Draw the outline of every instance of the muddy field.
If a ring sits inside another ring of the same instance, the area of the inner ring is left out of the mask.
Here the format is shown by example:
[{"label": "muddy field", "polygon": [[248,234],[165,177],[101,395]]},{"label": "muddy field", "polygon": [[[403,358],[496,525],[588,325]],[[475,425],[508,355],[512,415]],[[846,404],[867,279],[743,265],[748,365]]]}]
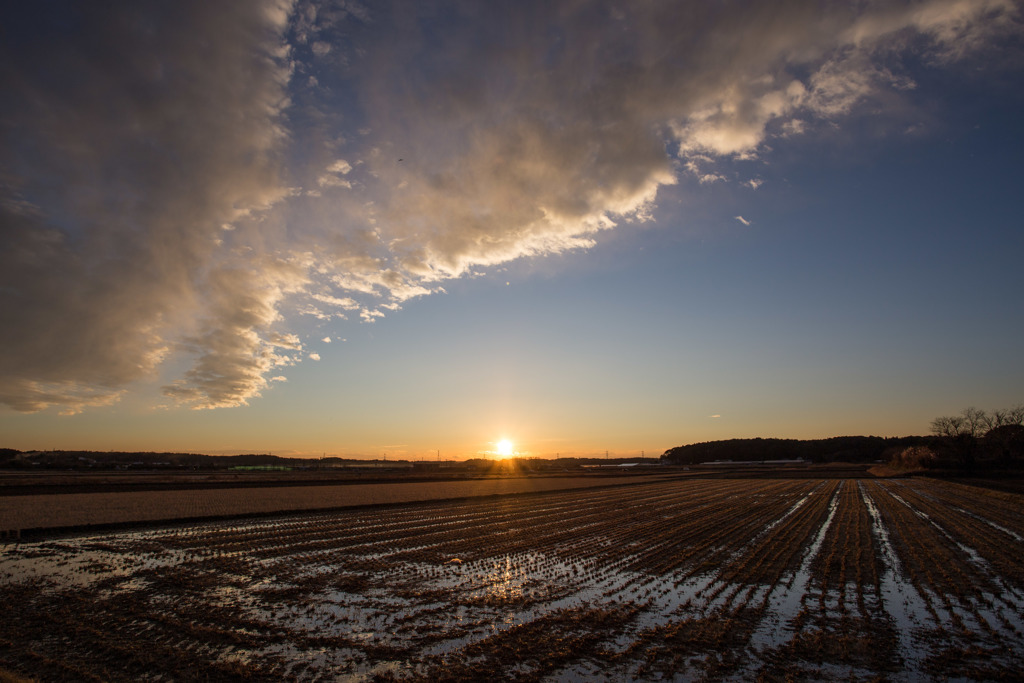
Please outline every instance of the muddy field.
[{"label": "muddy field", "polygon": [[639,481],[637,477],[598,476],[594,477],[501,477],[423,482],[397,481],[387,483],[311,485],[281,485],[253,488],[186,488],[174,490],[127,491],[0,496],[0,530],[5,537],[20,536],[26,532],[94,526],[113,526],[149,522],[249,516],[280,512],[307,511],[496,495],[516,494],[611,485]]},{"label": "muddy field", "polygon": [[1019,680],[1024,656],[1024,496],[926,480],[730,480],[673,481],[450,502],[434,502],[62,538],[0,546],[0,668],[48,680],[481,680],[777,679],[846,680],[946,678]]}]

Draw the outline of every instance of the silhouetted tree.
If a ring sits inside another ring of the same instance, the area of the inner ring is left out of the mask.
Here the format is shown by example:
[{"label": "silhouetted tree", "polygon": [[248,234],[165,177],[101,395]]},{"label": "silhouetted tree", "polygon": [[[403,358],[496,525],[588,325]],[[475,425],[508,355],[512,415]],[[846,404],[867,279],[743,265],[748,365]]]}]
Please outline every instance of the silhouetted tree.
[{"label": "silhouetted tree", "polygon": [[931,432],[940,439],[939,446],[958,462],[964,470],[972,470],[981,454],[987,450],[992,458],[1006,461],[1019,453],[1024,436],[1024,405],[1008,409],[996,410],[989,412],[973,407],[963,410],[960,415],[937,417],[931,423]]},{"label": "silhouetted tree", "polygon": [[958,416],[944,416],[935,418],[931,424],[932,433],[941,438],[940,449],[946,451],[963,469],[968,471],[973,470],[978,446],[977,442],[985,419],[984,412],[974,408],[967,408]]},{"label": "silhouetted tree", "polygon": [[1008,465],[1024,458],[1024,426],[1017,424],[1003,424],[988,431],[985,437],[986,448],[993,456],[997,460],[1003,464]]},{"label": "silhouetted tree", "polygon": [[988,415],[987,428],[985,439],[987,448],[997,460],[1007,464],[1024,456],[1024,404],[1010,409],[993,411]]},{"label": "silhouetted tree", "polygon": [[799,458],[815,463],[838,462],[870,462],[884,458],[887,449],[908,447],[916,444],[920,437],[888,438],[869,436],[844,436],[825,439],[805,440],[760,438],[748,439],[739,439],[691,444],[670,448],[661,456],[664,461],[676,464],[688,465],[718,460],[749,461],[761,461]]}]

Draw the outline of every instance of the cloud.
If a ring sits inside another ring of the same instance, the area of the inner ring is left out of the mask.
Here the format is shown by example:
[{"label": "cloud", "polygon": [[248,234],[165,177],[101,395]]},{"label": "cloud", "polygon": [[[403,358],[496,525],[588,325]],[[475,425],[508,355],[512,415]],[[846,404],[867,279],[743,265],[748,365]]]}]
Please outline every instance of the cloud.
[{"label": "cloud", "polygon": [[341,298],[325,294],[314,294],[310,297],[317,301],[346,310],[354,310],[359,308],[359,304],[353,299],[349,297]]},{"label": "cloud", "polygon": [[[280,116],[287,103],[288,65],[279,52],[288,11],[279,2],[213,6],[200,2],[182,2],[171,11],[159,3],[116,3],[102,12],[76,7],[74,21],[64,21],[53,7],[23,8],[5,18],[7,32],[18,39],[3,41],[0,86],[5,93],[0,113],[0,193],[6,200],[0,210],[0,340],[6,352],[0,358],[0,401],[18,411],[35,411],[52,405],[74,410],[113,402],[135,381],[155,378],[157,368],[173,352],[187,347],[198,356],[190,375],[173,386],[204,404],[225,404],[247,395],[245,387],[227,388],[235,377],[212,357],[240,362],[263,344],[258,327],[273,317],[222,326],[216,318],[237,310],[236,301],[225,301],[220,281],[234,251],[251,245],[252,230],[223,231],[222,226],[252,219],[287,196],[288,190],[280,181],[277,156],[286,135]],[[37,212],[11,210],[20,201],[31,202]],[[232,291],[248,299],[254,295],[238,287]]]},{"label": "cloud", "polygon": [[[915,85],[911,77],[898,73],[885,63],[914,39],[923,39],[937,62],[957,58],[1021,29],[1019,9],[1011,0],[933,0],[929,2],[866,5],[859,16],[850,18],[838,12],[814,14],[793,6],[765,24],[762,35],[772,49],[761,51],[762,67],[758,69],[745,62],[751,55],[740,46],[733,49],[734,79],[707,93],[700,105],[670,124],[684,157],[699,154],[752,159],[769,137],[801,134],[811,119],[830,119],[850,113],[855,107],[888,90],[912,90]],[[801,79],[789,77],[793,72],[809,73]],[[714,54],[708,60],[716,63]]]},{"label": "cloud", "polygon": [[841,39],[858,47],[871,46],[909,29],[928,36],[932,41],[931,46],[936,58],[950,59],[959,57],[970,51],[984,48],[994,36],[1019,29],[1019,5],[1011,0],[936,0],[928,2],[883,6],[858,18],[841,34]]},{"label": "cloud", "polygon": [[752,223],[748,220],[743,217],[743,216],[738,215],[734,218],[745,226],[750,226]]},{"label": "cloud", "polygon": [[[880,92],[910,90],[914,82],[888,64],[892,45],[910,31],[938,46],[954,34],[934,27],[950,25],[948,2],[921,3],[936,10],[889,15],[882,5],[864,5],[856,12],[809,3],[792,3],[781,8],[770,3],[748,2],[727,13],[704,7],[653,3],[606,13],[602,5],[555,3],[549,10],[532,3],[451,13],[442,35],[431,31],[429,23],[396,23],[402,30],[381,33],[383,44],[359,45],[369,56],[352,62],[359,89],[372,130],[364,137],[350,136],[328,158],[361,159],[344,177],[361,188],[358,196],[324,195],[322,212],[368,227],[379,239],[372,266],[347,270],[333,284],[349,293],[370,293],[400,301],[407,291],[426,296],[438,283],[516,259],[590,248],[601,233],[625,222],[650,219],[659,189],[677,182],[677,167],[703,185],[728,181],[729,176],[715,167],[721,157],[755,160],[769,139],[801,134],[811,125],[849,115]],[[1013,8],[991,2],[987,12],[954,12],[978,36],[992,34]],[[889,17],[870,37],[853,27],[878,13]],[[374,21],[384,27],[394,18],[387,8],[375,7]],[[678,162],[664,152],[674,147]],[[323,229],[331,235],[337,222]]]},{"label": "cloud", "polygon": [[697,154],[690,157],[682,166],[697,179],[700,184],[712,183],[726,180],[725,176],[718,173],[704,171],[701,167],[702,163],[713,164],[713,159],[701,154]]},{"label": "cloud", "polygon": [[899,57],[912,49],[935,68],[1020,32],[1019,8],[1009,0],[927,0],[911,3],[673,3],[533,2],[452,4],[439,14],[435,2],[342,3],[314,0],[223,3],[127,1],[73,7],[74,17],[28,3],[5,19],[6,39],[0,49],[0,291],[0,403],[25,413],[50,408],[72,412],[116,402],[141,382],[161,383],[169,400],[191,408],[237,407],[258,396],[305,353],[299,318],[334,324],[356,310],[363,323],[394,314],[416,298],[444,292],[444,283],[515,260],[589,249],[610,229],[655,218],[659,193],[679,181],[711,186],[739,176],[720,167],[724,159],[760,163],[774,145],[811,130],[828,130],[871,104],[875,116],[890,99],[913,96],[914,79]]},{"label": "cloud", "polygon": [[348,189],[352,188],[352,183],[349,181],[330,174],[323,174],[316,180],[321,187],[340,187]]},{"label": "cloud", "polygon": [[286,294],[301,287],[305,276],[301,270],[288,263],[266,262],[250,268],[220,268],[206,280],[207,314],[200,324],[198,335],[184,339],[182,348],[198,357],[195,364],[183,377],[164,388],[164,394],[178,403],[199,409],[246,405],[250,399],[258,396],[267,385],[266,374],[276,368],[294,364],[298,359],[294,353],[303,349],[296,335],[277,333],[270,331],[279,318],[278,306]]},{"label": "cloud", "polygon": [[352,169],[352,165],[343,159],[339,159],[328,166],[326,170],[333,173],[348,174]]},{"label": "cloud", "polygon": [[268,345],[291,350],[302,350],[302,345],[298,336],[294,334],[287,334],[271,333],[266,340]]},{"label": "cloud", "polygon": [[807,96],[807,89],[801,81],[795,79],[779,85],[772,76],[762,76],[749,83],[727,88],[709,105],[691,113],[684,121],[674,123],[671,130],[678,139],[681,153],[704,153],[722,156],[726,155],[750,158],[764,138],[768,123],[791,113],[803,104]]},{"label": "cloud", "polygon": [[58,406],[61,415],[74,415],[80,413],[87,408],[111,405],[119,400],[126,391],[103,386],[89,385],[69,381],[57,382],[42,382],[17,378],[12,384],[0,388],[0,401],[19,412],[37,412],[52,406]]}]

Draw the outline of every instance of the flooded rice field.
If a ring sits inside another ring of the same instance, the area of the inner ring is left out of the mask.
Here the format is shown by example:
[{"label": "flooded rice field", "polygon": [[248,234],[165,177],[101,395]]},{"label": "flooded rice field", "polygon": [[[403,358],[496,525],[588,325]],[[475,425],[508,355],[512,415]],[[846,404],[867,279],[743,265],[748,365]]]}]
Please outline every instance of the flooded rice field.
[{"label": "flooded rice field", "polygon": [[1024,662],[1024,496],[928,480],[682,480],[448,502],[422,503],[57,538],[0,545],[0,668],[45,680],[551,680],[824,680],[1019,679]]}]

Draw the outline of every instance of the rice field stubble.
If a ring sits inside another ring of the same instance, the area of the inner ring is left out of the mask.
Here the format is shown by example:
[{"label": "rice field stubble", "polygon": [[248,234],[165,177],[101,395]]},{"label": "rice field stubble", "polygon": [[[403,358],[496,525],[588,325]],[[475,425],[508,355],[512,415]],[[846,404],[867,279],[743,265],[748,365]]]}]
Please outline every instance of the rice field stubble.
[{"label": "rice field stubble", "polygon": [[1024,669],[1024,497],[930,480],[721,480],[705,479],[329,512],[309,512],[255,520],[225,521],[6,544],[0,556],[0,601],[7,606],[0,627],[0,668],[46,679],[105,680],[214,678],[221,680],[524,680],[863,679],[917,680],[923,677],[1012,680]]}]

